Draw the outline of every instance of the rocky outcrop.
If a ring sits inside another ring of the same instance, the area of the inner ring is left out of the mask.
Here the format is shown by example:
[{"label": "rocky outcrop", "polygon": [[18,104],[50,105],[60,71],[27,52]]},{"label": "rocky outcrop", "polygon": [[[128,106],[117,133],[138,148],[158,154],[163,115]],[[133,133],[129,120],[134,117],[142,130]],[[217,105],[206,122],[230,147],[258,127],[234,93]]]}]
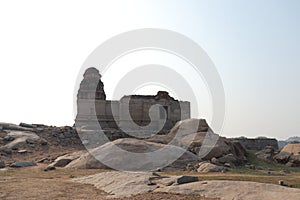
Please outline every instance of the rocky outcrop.
[{"label": "rocky outcrop", "polygon": [[292,167],[300,167],[300,155],[299,154],[297,155],[291,155],[289,160],[287,164],[285,165]]},{"label": "rocky outcrop", "polygon": [[281,151],[281,152],[273,157],[273,159],[279,163],[284,164],[286,164],[289,160],[292,155],[292,153]]},{"label": "rocky outcrop", "polygon": [[44,138],[52,145],[57,145],[67,147],[83,148],[82,141],[81,141],[75,128],[67,126],[62,126],[64,127],[45,127],[45,130],[41,133],[39,135]]},{"label": "rocky outcrop", "polygon": [[[231,140],[220,136],[214,133],[213,132],[204,119],[187,119],[179,122],[175,125],[167,135],[158,135],[146,140],[148,141],[166,144],[173,144],[187,149],[191,152],[200,156],[204,160],[210,160],[213,158],[219,158],[225,156],[229,154],[235,157],[234,162],[235,166],[241,164],[246,160],[246,151],[244,147],[237,141]],[[198,126],[198,128],[192,128]]]},{"label": "rocky outcrop", "polygon": [[[60,127],[41,125],[43,124],[32,124],[20,123],[20,125],[17,125],[9,123],[0,123],[0,145],[2,146],[1,150],[6,149],[8,153],[12,148],[19,148],[19,146],[26,148],[25,143],[27,139],[27,147],[32,148],[35,144],[46,145],[64,146],[68,147],[83,148],[82,142],[79,137],[75,128],[67,126]],[[8,145],[5,147],[3,146]]]},{"label": "rocky outcrop", "polygon": [[77,152],[76,152],[64,155],[59,157],[55,159],[56,160],[47,167],[49,167],[53,166],[54,167],[64,167],[68,165],[68,164],[74,160],[78,159],[81,156],[86,153],[88,152],[84,151],[79,151]]},{"label": "rocky outcrop", "polygon": [[207,173],[210,172],[224,172],[228,170],[224,167],[215,165],[211,163],[207,162],[202,162],[200,163],[199,164],[199,168],[198,166],[197,172]]},{"label": "rocky outcrop", "polygon": [[290,143],[298,143],[296,142],[300,143],[300,137],[298,136],[292,136],[294,137],[289,137],[286,141]]},{"label": "rocky outcrop", "polygon": [[278,154],[273,157],[275,161],[279,162],[277,163],[286,164],[287,166],[294,167],[299,167],[300,165],[300,144],[288,144],[281,150],[279,154]]},{"label": "rocky outcrop", "polygon": [[266,147],[262,150],[256,153],[255,154],[257,158],[267,161],[272,161],[273,159],[274,154],[275,156],[275,151],[273,147],[272,146],[268,146]]},{"label": "rocky outcrop", "polygon": [[246,149],[250,150],[254,150],[258,151],[262,150],[267,146],[271,146],[274,150],[278,150],[278,142],[276,139],[272,138],[263,138],[265,137],[257,138],[248,138],[243,137],[239,138],[234,138],[230,140],[232,140],[240,142],[244,147]]},{"label": "rocky outcrop", "polygon": [[[166,144],[170,143],[176,136],[177,142],[177,144],[179,140],[184,140],[182,139],[186,137],[190,137],[194,138],[195,134],[196,133],[200,133],[205,136],[208,131],[212,132],[205,119],[187,119],[177,122],[175,125],[166,135],[156,135],[145,140],[151,142]],[[182,141],[183,146],[184,145],[184,141]],[[189,139],[191,138],[187,138],[185,139]]]},{"label": "rocky outcrop", "polygon": [[292,153],[294,155],[299,155],[300,153],[300,143],[298,144],[289,144],[284,147],[281,151],[281,152],[285,152]]},{"label": "rocky outcrop", "polygon": [[13,150],[17,150],[20,148],[22,148],[28,145],[33,145],[39,142],[41,142],[40,138],[36,133],[32,132],[27,132],[29,131],[24,132],[20,131],[9,131],[7,135],[3,138],[6,142],[6,144],[0,148],[0,150],[5,151],[5,152]]}]

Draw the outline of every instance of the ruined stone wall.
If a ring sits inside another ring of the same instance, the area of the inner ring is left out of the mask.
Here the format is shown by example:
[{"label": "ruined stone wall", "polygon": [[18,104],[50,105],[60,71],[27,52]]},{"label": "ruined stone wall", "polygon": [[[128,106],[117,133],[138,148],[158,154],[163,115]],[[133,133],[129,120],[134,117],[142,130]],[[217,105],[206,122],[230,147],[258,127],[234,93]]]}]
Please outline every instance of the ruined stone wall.
[{"label": "ruined stone wall", "polygon": [[[162,126],[162,132],[168,132],[178,121],[190,118],[190,103],[186,101],[176,101],[173,97],[169,96],[168,92],[160,91],[155,95],[133,95],[125,96],[118,101],[110,101],[106,99],[103,82],[101,80],[101,76],[96,68],[88,68],[84,74],[84,77],[80,85],[77,97],[77,115],[75,120],[76,126],[82,127],[83,126],[98,126],[98,121],[103,129],[117,129],[127,127],[133,127],[133,130],[137,130],[137,127],[146,127],[150,129],[159,130]],[[157,104],[161,106],[155,110],[151,109],[152,106]]]},{"label": "ruined stone wall", "polygon": [[274,148],[276,151],[278,148],[278,141],[276,139],[272,138],[239,138],[235,138],[231,140],[239,141],[244,147],[245,148],[249,150],[261,150],[265,148],[266,146],[270,146]]}]

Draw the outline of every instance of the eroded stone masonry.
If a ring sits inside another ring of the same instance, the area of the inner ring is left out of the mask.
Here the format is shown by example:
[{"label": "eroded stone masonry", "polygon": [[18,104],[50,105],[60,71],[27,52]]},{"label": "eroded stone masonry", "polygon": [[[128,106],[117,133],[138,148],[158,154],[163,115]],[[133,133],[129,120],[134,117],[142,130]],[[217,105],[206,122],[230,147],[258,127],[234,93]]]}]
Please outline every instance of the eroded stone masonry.
[{"label": "eroded stone masonry", "polygon": [[[132,131],[138,131],[139,127],[141,129],[146,127],[153,130],[160,130],[160,133],[167,133],[178,121],[190,118],[190,102],[186,101],[180,101],[176,100],[167,93],[169,92],[160,91],[155,95],[127,95],[122,97],[119,101],[109,100],[106,99],[106,95],[104,89],[104,85],[101,80],[101,76],[99,72],[96,68],[88,68],[84,73],[82,82],[81,82],[77,97],[77,116],[75,121],[77,127],[98,125],[96,124],[99,123],[102,129],[107,129],[132,128]],[[155,107],[154,105],[160,105]]]}]

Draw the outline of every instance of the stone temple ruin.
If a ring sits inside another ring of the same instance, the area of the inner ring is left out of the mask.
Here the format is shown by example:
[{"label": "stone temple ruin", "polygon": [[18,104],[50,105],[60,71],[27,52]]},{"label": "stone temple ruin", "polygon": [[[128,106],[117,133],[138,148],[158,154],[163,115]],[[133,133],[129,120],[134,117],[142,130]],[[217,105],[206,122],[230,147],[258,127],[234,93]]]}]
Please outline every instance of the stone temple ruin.
[{"label": "stone temple ruin", "polygon": [[[101,76],[99,72],[96,68],[89,68],[85,71],[77,96],[77,115],[75,121],[77,127],[88,126],[92,124],[99,123],[102,129],[112,129],[127,128],[127,130],[132,128],[133,131],[138,131],[139,128],[147,127],[150,130],[159,130],[159,133],[167,133],[178,121],[190,118],[190,102],[186,101],[179,101],[168,95],[168,92],[160,91],[155,95],[132,95],[124,96],[118,101],[110,100],[106,100],[106,95],[104,89],[104,85],[101,80]],[[155,107],[151,106],[159,105]]]}]

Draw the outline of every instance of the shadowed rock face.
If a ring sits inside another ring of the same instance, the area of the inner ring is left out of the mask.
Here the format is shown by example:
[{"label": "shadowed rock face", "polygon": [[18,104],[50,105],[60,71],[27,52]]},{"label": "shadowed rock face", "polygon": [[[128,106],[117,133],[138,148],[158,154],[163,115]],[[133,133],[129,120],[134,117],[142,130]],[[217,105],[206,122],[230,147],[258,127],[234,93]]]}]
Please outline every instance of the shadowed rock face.
[{"label": "shadowed rock face", "polygon": [[256,153],[255,154],[257,158],[267,161],[271,161],[273,160],[273,156],[275,155],[274,151],[275,152],[273,147],[269,146],[266,146],[268,147],[264,147],[266,148]]},{"label": "shadowed rock face", "polygon": [[279,162],[277,163],[286,164],[287,166],[294,167],[299,167],[300,165],[300,144],[288,144],[281,150],[279,154],[278,154],[273,157],[275,161]]},{"label": "shadowed rock face", "polygon": [[286,164],[289,160],[292,154],[288,152],[280,152],[280,153],[274,156],[273,159],[279,163],[284,164]]},{"label": "shadowed rock face", "polygon": [[[244,147],[237,141],[232,140],[221,137],[213,132],[212,130],[204,119],[188,119],[177,122],[175,126],[171,129],[169,133],[165,135],[157,135],[146,140],[148,141],[155,142],[164,144],[168,144],[170,143],[184,148],[197,155],[201,152],[201,148],[207,148],[209,153],[200,157],[204,160],[210,160],[213,158],[220,158],[229,154],[233,155],[235,158],[234,164],[241,164],[245,159],[246,151]],[[218,140],[215,143],[214,140]],[[205,147],[203,145],[205,142]],[[192,128],[197,127],[199,128]]]},{"label": "shadowed rock face", "polygon": [[278,141],[276,139],[272,138],[235,138],[231,140],[233,140],[237,141],[241,143],[245,149],[251,150],[255,150],[258,151],[262,150],[267,146],[271,146],[274,150],[278,150]]}]

